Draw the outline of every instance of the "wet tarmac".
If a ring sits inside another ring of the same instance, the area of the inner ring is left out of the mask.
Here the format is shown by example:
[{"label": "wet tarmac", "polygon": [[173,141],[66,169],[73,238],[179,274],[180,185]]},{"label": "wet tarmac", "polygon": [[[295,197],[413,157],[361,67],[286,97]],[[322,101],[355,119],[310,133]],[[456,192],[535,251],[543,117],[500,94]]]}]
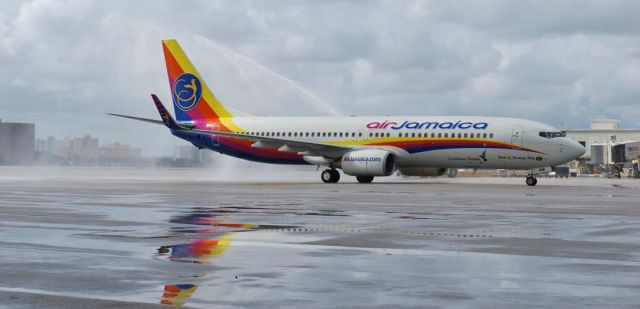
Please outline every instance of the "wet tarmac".
[{"label": "wet tarmac", "polygon": [[395,307],[436,308],[640,308],[640,181],[609,179],[541,179],[537,187],[527,187],[521,178],[440,178],[404,181],[394,178],[388,182],[365,185],[352,183],[320,184],[317,172],[293,173],[295,181],[287,181],[286,173],[278,180],[258,180],[234,181],[209,178],[200,170],[70,169],[0,168],[0,307],[15,308],[45,307],[50,308],[165,308],[175,306],[198,308],[275,308]]}]

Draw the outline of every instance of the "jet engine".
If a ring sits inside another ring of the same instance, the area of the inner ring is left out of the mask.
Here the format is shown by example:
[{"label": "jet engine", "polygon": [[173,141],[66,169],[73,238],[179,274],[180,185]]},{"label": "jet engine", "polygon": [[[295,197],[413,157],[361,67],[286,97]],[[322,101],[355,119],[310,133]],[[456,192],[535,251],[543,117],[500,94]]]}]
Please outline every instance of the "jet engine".
[{"label": "jet engine", "polygon": [[402,175],[407,176],[417,176],[421,177],[432,176],[440,176],[444,175],[447,171],[447,169],[446,168],[424,167],[407,167],[403,168],[400,168],[399,171]]},{"label": "jet engine", "polygon": [[358,150],[347,153],[341,158],[341,168],[345,174],[353,176],[389,176],[396,170],[396,156],[392,153],[388,151],[379,149],[367,149],[365,150]]}]

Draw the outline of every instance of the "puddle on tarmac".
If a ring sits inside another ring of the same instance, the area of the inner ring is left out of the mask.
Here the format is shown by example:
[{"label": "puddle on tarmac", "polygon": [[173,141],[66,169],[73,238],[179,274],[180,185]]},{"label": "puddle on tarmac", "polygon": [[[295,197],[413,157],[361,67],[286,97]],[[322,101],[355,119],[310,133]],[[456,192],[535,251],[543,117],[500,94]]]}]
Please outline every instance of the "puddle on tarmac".
[{"label": "puddle on tarmac", "polygon": [[[200,208],[193,208],[189,213],[174,216],[169,219],[169,223],[187,225],[186,227],[170,227],[171,234],[192,234],[205,235],[212,238],[200,239],[193,239],[187,242],[170,245],[162,245],[156,251],[154,258],[166,260],[170,262],[215,265],[216,257],[225,254],[233,242],[233,238],[235,234],[244,232],[266,230],[284,231],[298,228],[298,226],[290,225],[255,224],[227,222],[227,215],[239,213],[240,209]],[[210,268],[191,275],[192,282],[167,282],[163,288],[159,303],[172,306],[181,306],[188,302],[194,292],[204,283],[210,284],[214,270]],[[262,213],[265,208],[242,208],[242,212],[258,210]]]}]

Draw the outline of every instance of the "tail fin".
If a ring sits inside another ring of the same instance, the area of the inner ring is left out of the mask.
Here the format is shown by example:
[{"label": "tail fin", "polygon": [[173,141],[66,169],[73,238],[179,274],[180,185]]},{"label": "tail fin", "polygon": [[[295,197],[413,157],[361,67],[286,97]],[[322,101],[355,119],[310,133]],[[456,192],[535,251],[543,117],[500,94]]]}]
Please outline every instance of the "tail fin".
[{"label": "tail fin", "polygon": [[232,131],[237,130],[231,119],[232,115],[215,97],[204,82],[202,78],[175,39],[162,40],[164,54],[175,111],[176,118],[179,123],[189,122],[197,126],[201,123],[214,122],[222,122],[225,127]]}]

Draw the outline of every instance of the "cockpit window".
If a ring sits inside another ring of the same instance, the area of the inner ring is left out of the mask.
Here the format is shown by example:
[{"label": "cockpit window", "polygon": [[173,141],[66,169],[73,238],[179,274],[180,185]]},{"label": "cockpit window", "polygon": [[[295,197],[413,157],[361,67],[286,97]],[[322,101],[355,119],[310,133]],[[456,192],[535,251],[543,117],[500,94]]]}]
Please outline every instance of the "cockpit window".
[{"label": "cockpit window", "polygon": [[550,139],[553,138],[562,137],[566,137],[566,132],[539,132],[539,135],[542,137]]}]

